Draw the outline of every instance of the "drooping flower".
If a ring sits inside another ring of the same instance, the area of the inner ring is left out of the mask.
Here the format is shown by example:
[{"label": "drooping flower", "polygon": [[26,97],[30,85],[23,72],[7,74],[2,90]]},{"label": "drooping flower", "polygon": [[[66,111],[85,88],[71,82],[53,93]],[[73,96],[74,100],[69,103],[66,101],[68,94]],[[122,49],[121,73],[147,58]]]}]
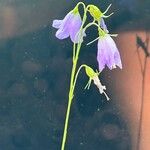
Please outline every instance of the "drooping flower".
[{"label": "drooping flower", "polygon": [[116,45],[114,41],[109,34],[105,33],[102,34],[104,35],[101,35],[98,41],[98,46],[97,59],[99,67],[99,71],[102,71],[105,67],[106,64],[111,71],[113,69],[116,68],[116,66],[120,67],[122,70],[122,64],[120,56],[120,54]]},{"label": "drooping flower", "polygon": [[99,72],[95,72],[92,68],[86,65],[85,68],[86,73],[89,78],[89,80],[85,88],[86,90],[86,88],[89,89],[92,81],[92,79],[95,85],[96,85],[99,90],[100,94],[104,94],[107,100],[111,99],[107,96],[107,95],[104,90],[106,90],[106,86],[102,85],[100,80],[98,76],[100,73]]},{"label": "drooping flower", "polygon": [[54,20],[52,26],[57,29],[59,30],[56,33],[56,37],[59,39],[64,39],[69,37],[70,35],[71,41],[75,43],[82,42],[83,39],[82,39],[84,35],[86,34],[82,33],[83,34],[79,33],[82,23],[82,20],[77,7],[75,7],[72,11],[67,14],[63,20]]}]

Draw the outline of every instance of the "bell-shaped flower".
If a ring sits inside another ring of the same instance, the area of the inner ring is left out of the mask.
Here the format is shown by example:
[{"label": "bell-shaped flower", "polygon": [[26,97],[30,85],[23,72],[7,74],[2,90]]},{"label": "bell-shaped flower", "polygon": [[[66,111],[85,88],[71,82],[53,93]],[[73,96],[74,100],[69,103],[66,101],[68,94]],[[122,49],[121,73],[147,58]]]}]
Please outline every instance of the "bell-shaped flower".
[{"label": "bell-shaped flower", "polygon": [[107,65],[110,70],[114,69],[115,67],[116,69],[116,66],[120,67],[122,70],[122,64],[120,56],[120,54],[116,45],[114,41],[109,34],[105,33],[102,33],[104,34],[100,36],[98,42],[97,60],[98,61],[99,69],[100,72],[104,69],[106,65]]},{"label": "bell-shaped flower", "polygon": [[70,35],[70,37],[72,41],[72,42],[77,43],[82,42],[83,38],[84,35],[85,37],[85,35],[83,32],[82,34],[78,32],[82,32],[80,30],[82,24],[82,20],[78,10],[78,8],[76,8],[74,9],[66,15],[64,19],[62,20],[54,20],[52,26],[57,29],[58,29],[56,33],[56,37],[59,39],[65,39],[69,37]]},{"label": "bell-shaped flower", "polygon": [[85,68],[86,73],[89,78],[89,80],[86,86],[85,85],[85,89],[89,89],[92,81],[93,81],[95,85],[96,85],[99,90],[100,94],[104,94],[105,95],[107,100],[111,99],[107,96],[107,95],[104,90],[106,90],[106,86],[102,85],[100,80],[98,76],[100,73],[99,72],[95,72],[92,68],[86,65]]}]

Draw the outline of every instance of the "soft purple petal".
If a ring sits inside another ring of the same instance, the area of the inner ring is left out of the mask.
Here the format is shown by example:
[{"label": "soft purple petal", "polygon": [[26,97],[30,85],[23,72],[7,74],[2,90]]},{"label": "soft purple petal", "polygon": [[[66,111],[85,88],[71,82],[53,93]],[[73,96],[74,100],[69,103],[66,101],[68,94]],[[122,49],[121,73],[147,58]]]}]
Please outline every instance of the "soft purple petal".
[{"label": "soft purple petal", "polygon": [[77,33],[75,37],[75,38],[74,42],[76,43],[80,43],[78,42],[82,43],[83,41],[83,37],[87,36],[86,35],[85,31],[83,30],[79,32],[77,32]]},{"label": "soft purple petal", "polygon": [[99,66],[99,70],[100,72],[105,68],[106,62],[105,49],[103,44],[104,44],[102,40],[103,39],[99,39],[98,44],[97,58],[97,59]]},{"label": "soft purple petal", "polygon": [[117,47],[113,39],[108,35],[107,36],[107,42],[110,48],[110,49],[112,52],[113,57],[110,59],[113,59],[113,63],[122,69],[122,65],[120,55]]},{"label": "soft purple petal", "polygon": [[107,35],[104,37],[104,41],[103,41],[105,49],[106,61],[107,61],[106,64],[110,70],[114,68],[112,67],[115,66],[114,56],[114,52],[117,50],[114,48],[114,44],[115,44],[111,37],[108,35]]},{"label": "soft purple petal", "polygon": [[81,18],[79,14],[75,14],[71,21],[69,28],[70,37],[72,41],[73,42],[78,43],[81,38],[82,37],[79,37],[83,35],[79,34],[79,31],[82,24],[82,22]]},{"label": "soft purple petal", "polygon": [[117,52],[114,54],[115,64],[122,69],[122,64],[119,52]]},{"label": "soft purple petal", "polygon": [[98,55],[99,69],[101,72],[104,68],[106,64],[107,65],[109,69],[112,69],[112,67],[114,64],[113,54],[109,46],[109,45],[106,40],[106,37],[102,37],[99,39],[98,46]]},{"label": "soft purple petal", "polygon": [[116,65],[122,69],[122,64],[120,56],[120,54],[116,45],[113,39],[109,36],[109,41],[111,44],[110,43],[113,53],[114,57],[114,61]]},{"label": "soft purple petal", "polygon": [[104,19],[102,17],[100,20],[100,25],[102,29],[108,33],[109,33],[109,32],[105,23]]},{"label": "soft purple petal", "polygon": [[53,27],[57,29],[59,29],[63,21],[61,20],[54,20],[52,26]]},{"label": "soft purple petal", "polygon": [[66,30],[60,29],[56,32],[56,36],[58,39],[62,39],[61,40],[69,37],[69,33],[67,29]]},{"label": "soft purple petal", "polygon": [[97,60],[99,65],[99,69],[100,73],[105,67],[105,63],[106,65],[105,61],[105,57],[104,59],[103,55],[97,55]]},{"label": "soft purple petal", "polygon": [[69,27],[73,17],[74,17],[74,14],[71,12],[69,12],[62,21],[62,23],[60,27],[61,28],[68,28],[69,30]]},{"label": "soft purple petal", "polygon": [[62,21],[61,25],[59,27],[58,31],[56,33],[56,37],[59,39],[64,39],[69,37],[69,27],[73,16],[72,13],[68,13]]}]

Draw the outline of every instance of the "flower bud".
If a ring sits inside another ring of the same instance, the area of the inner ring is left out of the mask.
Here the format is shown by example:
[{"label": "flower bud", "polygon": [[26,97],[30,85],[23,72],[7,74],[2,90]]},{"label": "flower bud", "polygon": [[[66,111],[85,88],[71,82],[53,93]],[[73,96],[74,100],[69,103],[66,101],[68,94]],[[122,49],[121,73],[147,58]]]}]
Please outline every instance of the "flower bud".
[{"label": "flower bud", "polygon": [[88,10],[91,15],[95,20],[99,21],[103,14],[100,10],[99,8],[94,5],[88,5]]}]

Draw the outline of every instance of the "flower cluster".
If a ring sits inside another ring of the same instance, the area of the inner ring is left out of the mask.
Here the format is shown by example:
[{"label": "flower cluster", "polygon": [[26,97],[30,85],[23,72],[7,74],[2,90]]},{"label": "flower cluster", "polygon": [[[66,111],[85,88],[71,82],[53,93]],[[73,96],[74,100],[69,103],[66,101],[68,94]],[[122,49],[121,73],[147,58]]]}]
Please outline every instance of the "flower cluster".
[{"label": "flower cluster", "polygon": [[[57,29],[56,36],[59,39],[65,39],[69,37],[74,44],[73,49],[73,64],[71,73],[70,86],[68,98],[68,105],[66,115],[64,130],[62,142],[61,150],[64,150],[66,141],[68,125],[70,111],[71,105],[74,95],[74,91],[76,84],[77,78],[81,69],[85,68],[86,75],[90,78],[85,88],[89,89],[92,81],[97,87],[100,93],[100,94],[104,94],[107,100],[109,100],[109,98],[105,92],[106,88],[104,85],[102,85],[100,80],[98,76],[99,76],[100,72],[107,66],[110,70],[114,69],[117,66],[121,68],[122,68],[122,64],[119,52],[117,47],[114,41],[111,37],[112,36],[117,36],[115,35],[109,34],[109,31],[105,23],[104,19],[110,17],[113,13],[109,14],[111,15],[106,15],[111,5],[109,5],[107,9],[103,12],[96,6],[95,5],[91,5],[85,6],[84,2],[79,2],[75,7],[75,8],[68,13],[62,20],[54,20],[52,26]],[[86,30],[92,25],[97,27],[98,31],[98,38],[87,44],[88,45],[98,40],[97,49],[97,59],[99,67],[98,66],[99,70],[95,72],[92,68],[85,64],[83,64],[77,69],[79,70],[76,69],[78,65],[77,65],[81,47],[82,43],[85,40],[83,39],[86,35]],[[83,17],[81,17],[79,10],[79,5],[82,5],[84,9]],[[87,22],[88,13],[90,14],[92,18],[92,22],[88,23]]]},{"label": "flower cluster", "polygon": [[[117,35],[110,34],[108,29],[105,23],[104,19],[110,17],[113,13],[109,14],[111,15],[106,15],[106,14],[111,6],[110,4],[104,12],[102,12],[97,6],[93,5],[88,5],[86,8],[85,5],[81,2],[80,2],[79,2],[74,9],[69,12],[64,18],[63,20],[54,20],[52,26],[57,29],[56,36],[59,39],[65,39],[69,37],[74,44],[82,43],[83,41],[83,37],[87,36],[86,35],[85,33],[87,28],[88,28],[93,25],[97,27],[98,29],[99,37],[94,40],[90,43],[90,44],[97,40],[98,40],[97,47],[97,57],[99,72],[101,72],[106,66],[111,70],[115,68],[117,66],[122,69],[122,64],[119,51],[114,41],[111,36],[115,36]],[[87,17],[87,13],[88,13],[92,16],[93,20],[92,22],[85,25],[85,20],[82,19],[79,11],[78,7],[80,3],[84,5],[84,13]],[[96,75],[92,79],[90,76],[90,81],[93,80],[95,85],[99,88],[100,93],[104,93],[105,87],[106,86],[102,86],[100,81],[98,78],[98,74],[94,74]],[[106,95],[107,99],[109,98]]]}]

